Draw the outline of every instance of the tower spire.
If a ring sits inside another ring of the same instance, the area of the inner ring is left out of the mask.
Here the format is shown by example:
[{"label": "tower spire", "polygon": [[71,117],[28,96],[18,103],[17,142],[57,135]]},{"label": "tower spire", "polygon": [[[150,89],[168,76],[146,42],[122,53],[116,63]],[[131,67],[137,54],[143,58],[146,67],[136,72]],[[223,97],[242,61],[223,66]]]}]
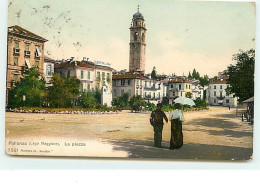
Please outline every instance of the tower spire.
[{"label": "tower spire", "polygon": [[138,5],[138,13],[139,11],[139,3]]}]

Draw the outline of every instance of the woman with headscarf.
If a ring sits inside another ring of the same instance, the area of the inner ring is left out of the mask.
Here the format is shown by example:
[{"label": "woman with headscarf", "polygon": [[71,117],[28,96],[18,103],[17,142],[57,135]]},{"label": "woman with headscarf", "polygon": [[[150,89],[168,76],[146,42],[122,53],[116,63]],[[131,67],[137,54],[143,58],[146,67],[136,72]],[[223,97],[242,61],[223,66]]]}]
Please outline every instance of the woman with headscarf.
[{"label": "woman with headscarf", "polygon": [[182,125],[183,120],[184,122],[184,117],[182,113],[179,109],[181,108],[181,105],[179,104],[174,104],[175,110],[170,113],[169,118],[171,122],[171,134],[170,145],[169,149],[171,149],[172,150],[181,148],[183,144],[183,140]]}]

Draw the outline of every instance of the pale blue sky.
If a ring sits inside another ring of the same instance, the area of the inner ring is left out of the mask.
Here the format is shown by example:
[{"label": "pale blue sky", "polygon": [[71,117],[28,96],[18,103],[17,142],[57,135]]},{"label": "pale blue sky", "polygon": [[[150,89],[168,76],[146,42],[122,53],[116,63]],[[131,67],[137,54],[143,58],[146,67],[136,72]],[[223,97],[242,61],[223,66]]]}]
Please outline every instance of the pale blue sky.
[{"label": "pale blue sky", "polygon": [[80,58],[85,56],[90,58],[90,60],[100,60],[111,63],[113,68],[118,70],[123,69],[128,69],[129,55],[129,29],[132,17],[137,10],[138,1],[140,5],[140,11],[144,16],[147,28],[146,67],[146,72],[150,72],[155,65],[158,72],[167,74],[176,73],[181,76],[183,72],[186,74],[195,68],[202,74],[207,74],[211,76],[217,75],[217,72],[225,69],[230,64],[235,62],[232,59],[232,54],[236,53],[241,49],[246,50],[254,47],[254,43],[252,40],[255,36],[255,10],[253,4],[246,2],[190,2],[167,0],[138,0],[68,0],[11,0],[9,11],[9,26],[16,24],[44,37],[50,40],[46,43],[45,50],[45,54],[56,59],[68,58],[72,56]]}]

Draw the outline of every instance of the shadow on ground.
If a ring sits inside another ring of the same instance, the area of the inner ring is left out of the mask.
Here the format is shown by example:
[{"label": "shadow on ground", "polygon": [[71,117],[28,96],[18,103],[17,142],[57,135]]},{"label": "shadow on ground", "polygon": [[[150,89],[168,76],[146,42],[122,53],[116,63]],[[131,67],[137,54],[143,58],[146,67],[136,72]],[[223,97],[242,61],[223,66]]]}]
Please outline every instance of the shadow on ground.
[{"label": "shadow on ground", "polygon": [[[230,120],[223,119],[219,119],[215,118],[216,119],[209,118],[201,120],[201,119],[192,120],[194,121],[185,123],[185,125],[190,125],[207,127],[212,128],[210,129],[200,128],[196,127],[193,129],[186,129],[186,131],[197,131],[208,132],[208,134],[212,135],[216,135],[223,136],[239,138],[242,137],[253,137],[253,133],[251,132],[243,131],[231,130],[233,129],[240,128],[240,126]],[[210,130],[213,128],[213,129],[215,128],[222,129],[224,129],[220,131],[218,130]]]},{"label": "shadow on ground", "polygon": [[174,159],[194,159],[217,160],[247,160],[251,158],[253,150],[249,148],[245,148],[226,146],[215,145],[195,144],[184,144],[183,147],[177,150],[168,150],[169,142],[162,142],[162,148],[157,148],[153,147],[153,141],[151,140],[143,141],[145,140],[141,140],[127,139],[129,140],[115,141],[110,141],[114,146],[114,150],[124,151],[128,152],[128,157],[133,158],[151,158]]}]

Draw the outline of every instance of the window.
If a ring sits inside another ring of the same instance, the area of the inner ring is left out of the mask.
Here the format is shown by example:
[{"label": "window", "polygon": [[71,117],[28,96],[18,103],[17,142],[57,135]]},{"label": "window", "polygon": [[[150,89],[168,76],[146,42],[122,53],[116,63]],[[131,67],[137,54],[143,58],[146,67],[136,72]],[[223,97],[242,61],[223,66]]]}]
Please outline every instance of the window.
[{"label": "window", "polygon": [[173,84],[171,84],[171,88],[173,88]]},{"label": "window", "polygon": [[160,98],[160,91],[158,94],[158,98]]},{"label": "window", "polygon": [[147,97],[147,92],[145,92],[145,97]]},{"label": "window", "polygon": [[136,90],[136,96],[138,96],[138,90]]},{"label": "window", "polygon": [[222,97],[222,92],[220,92],[220,97]]},{"label": "window", "polygon": [[121,80],[121,86],[124,86],[125,84],[125,80],[123,80],[125,79]]},{"label": "window", "polygon": [[155,98],[155,91],[153,94],[153,98]]},{"label": "window", "polygon": [[216,91],[214,91],[214,96],[216,96]]},{"label": "window", "polygon": [[67,78],[70,78],[70,70],[68,70],[67,73]]},{"label": "window", "polygon": [[226,99],[226,103],[229,103],[229,99]]},{"label": "window", "polygon": [[216,85],[214,85],[214,89],[216,89]]},{"label": "window", "polygon": [[188,89],[188,85],[186,83],[186,89]]},{"label": "window", "polygon": [[181,84],[179,84],[179,90],[181,90]]},{"label": "window", "polygon": [[49,76],[53,75],[51,73],[51,65],[47,65],[46,72],[47,75]]},{"label": "window", "polygon": [[90,79],[90,71],[88,71],[88,79]]},{"label": "window", "polygon": [[216,99],[214,99],[214,103],[216,103]]},{"label": "window", "polygon": [[87,86],[88,92],[90,89],[90,84],[88,82]]},{"label": "window", "polygon": [[25,50],[28,51],[29,51],[29,44],[26,44]]},{"label": "window", "polygon": [[110,73],[107,73],[107,81],[109,84],[110,80]]},{"label": "window", "polygon": [[143,32],[142,34],[142,39],[143,43],[145,41],[145,37]]},{"label": "window", "polygon": [[19,42],[15,42],[15,48],[18,49],[19,47]]},{"label": "window", "polygon": [[147,87],[147,81],[145,81],[145,87]]},{"label": "window", "polygon": [[114,96],[117,96],[117,92],[115,88],[114,91]]},{"label": "window", "polygon": [[134,41],[137,41],[138,37],[138,33],[136,31],[134,34]]},{"label": "window", "polygon": [[128,80],[128,85],[131,85],[131,79]]},{"label": "window", "polygon": [[102,79],[104,82],[105,78],[105,72],[102,72]]},{"label": "window", "polygon": [[121,96],[125,95],[124,94],[124,89],[121,89]]},{"label": "window", "polygon": [[142,98],[142,89],[140,89],[140,95]]},{"label": "window", "polygon": [[220,85],[220,89],[222,89],[222,85]]},{"label": "window", "polygon": [[100,81],[100,72],[97,72],[97,80]]},{"label": "window", "polygon": [[137,21],[135,21],[135,26],[137,26]]},{"label": "window", "polygon": [[84,77],[84,71],[81,70],[81,79],[85,78]]},{"label": "window", "polygon": [[17,66],[18,66],[18,58],[16,57],[14,57],[14,65]]}]

